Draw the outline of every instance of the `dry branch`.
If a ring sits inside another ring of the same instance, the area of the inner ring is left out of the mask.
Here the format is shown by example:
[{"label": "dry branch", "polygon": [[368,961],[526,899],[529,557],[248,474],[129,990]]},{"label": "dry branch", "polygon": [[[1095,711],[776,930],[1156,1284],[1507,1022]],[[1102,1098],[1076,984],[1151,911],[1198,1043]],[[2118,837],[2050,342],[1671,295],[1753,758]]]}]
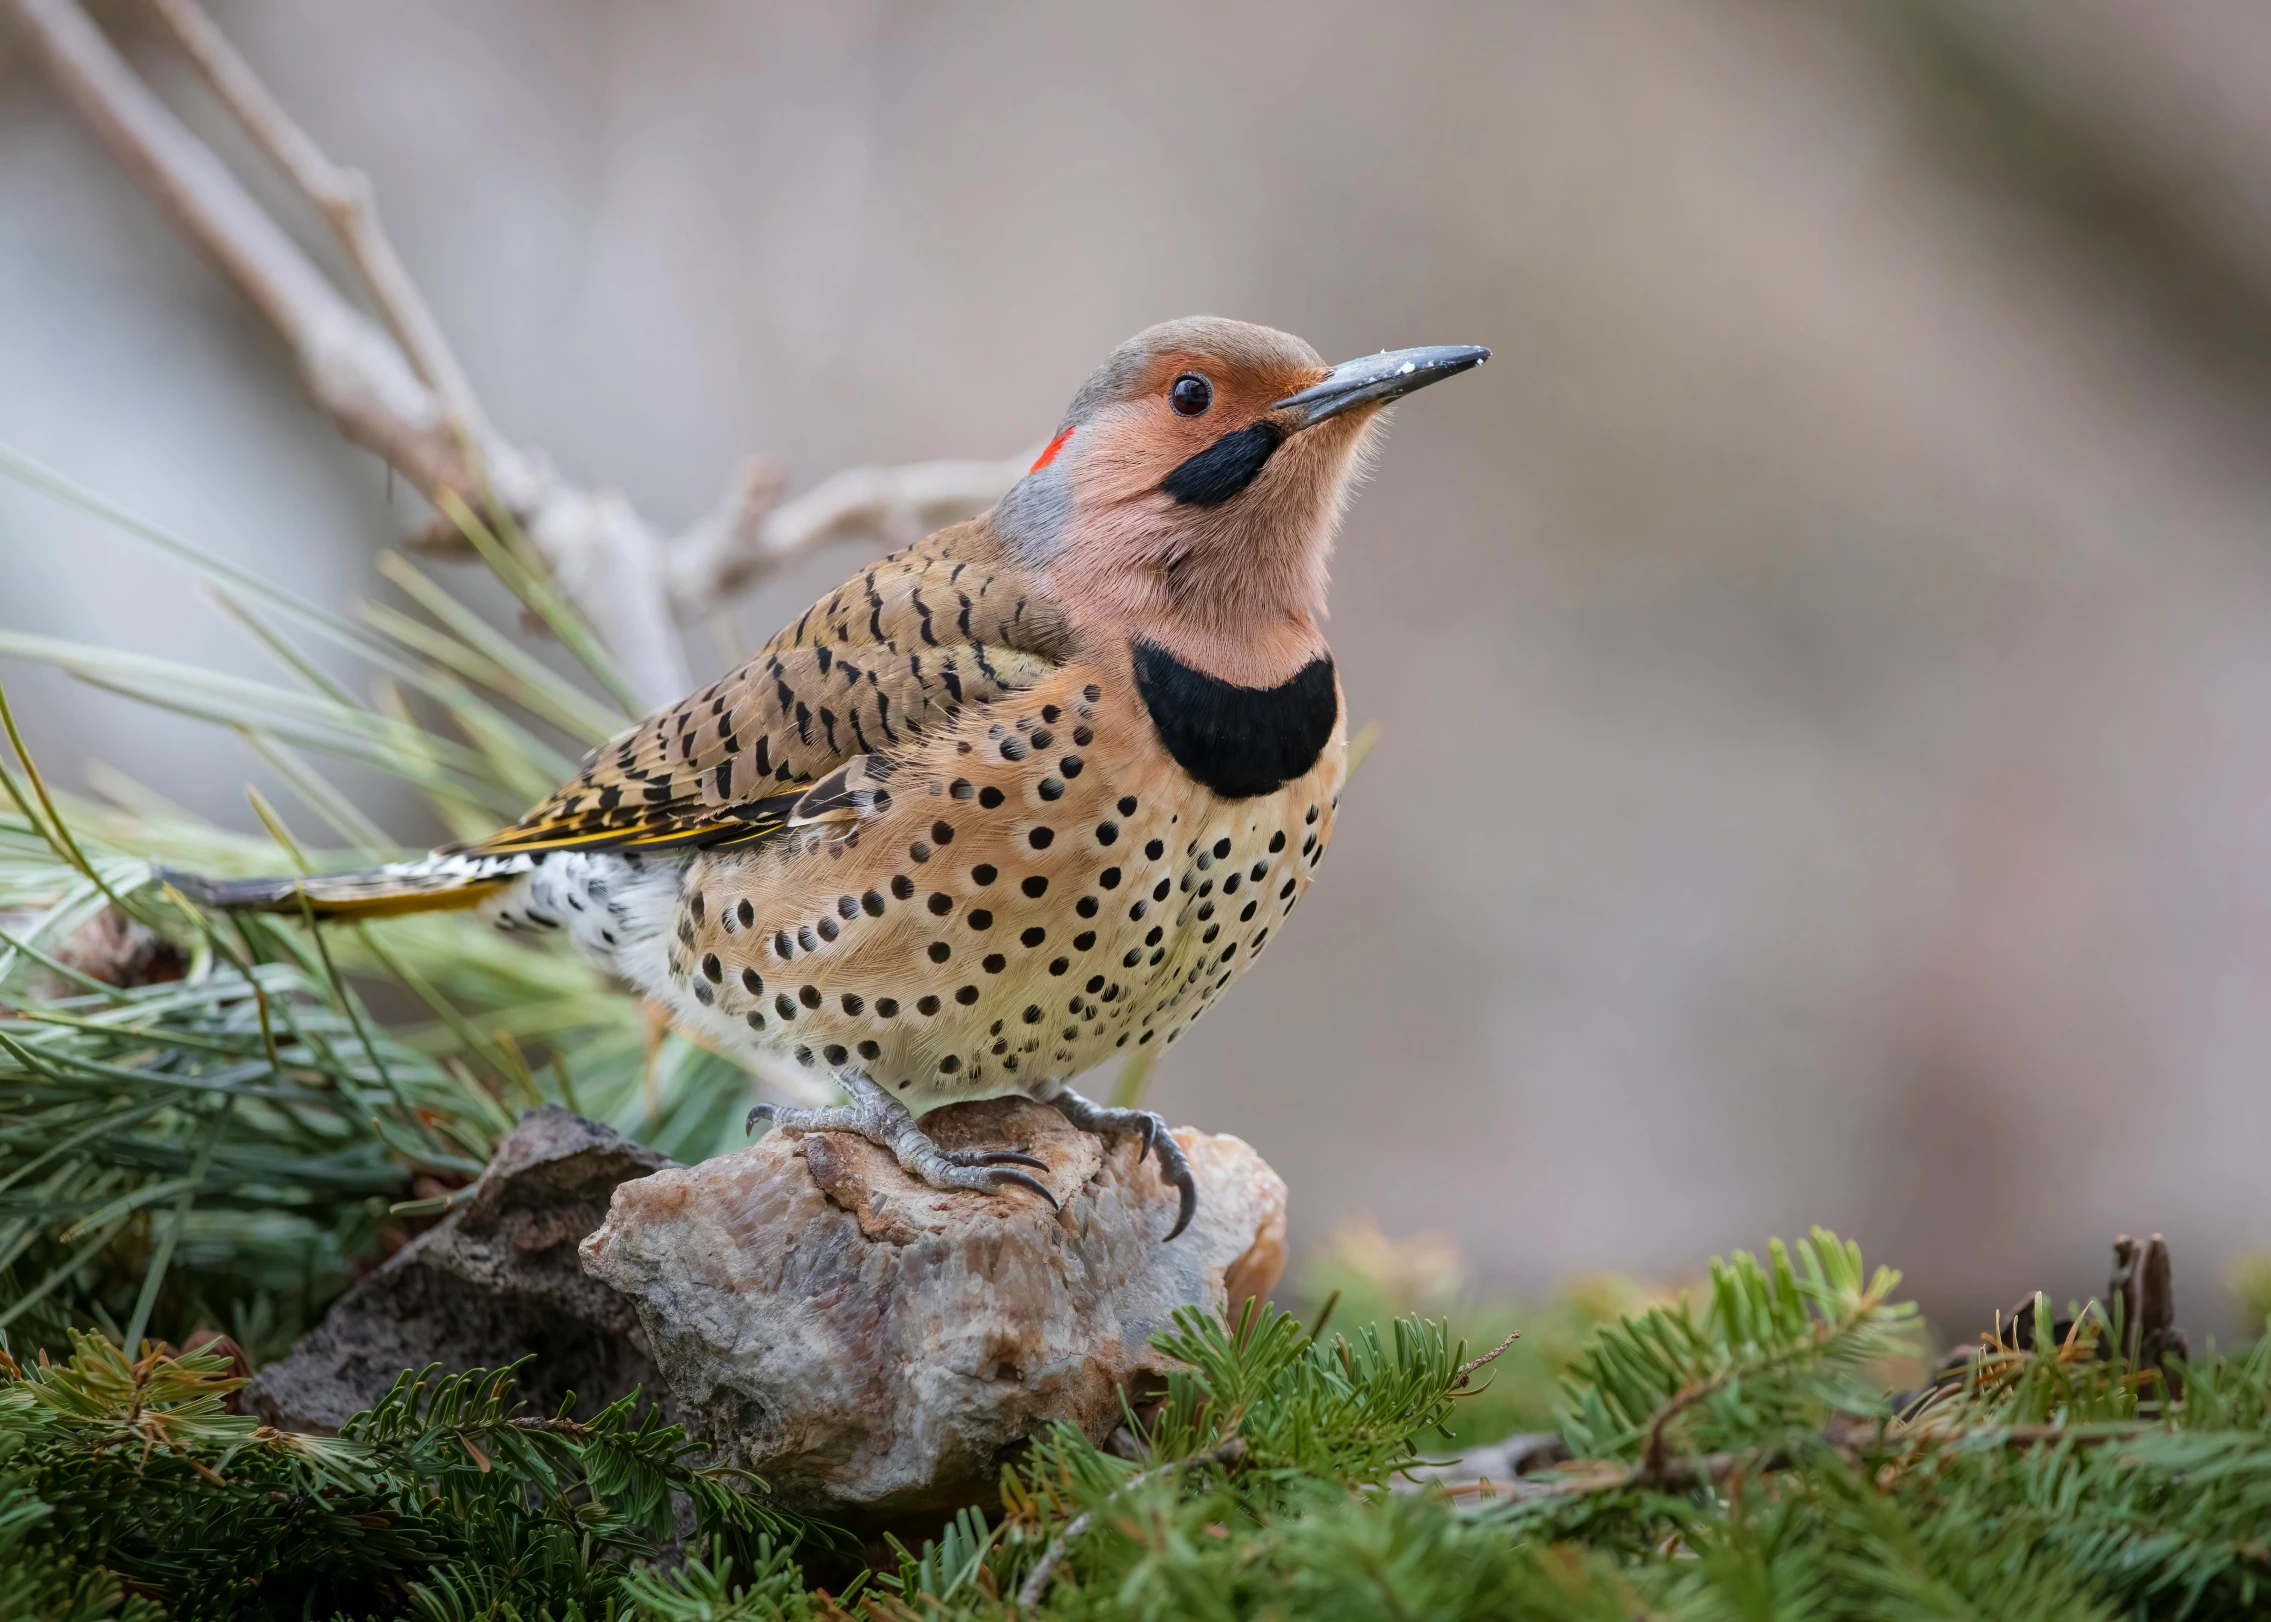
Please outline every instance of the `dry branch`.
[{"label": "dry branch", "polygon": [[[1087,1534],[1093,1522],[1093,1511],[1084,1511],[1067,1522],[1028,1575],[1015,1597],[1018,1606],[1029,1609],[1041,1603],[1071,1547]],[[1120,1484],[1112,1496],[1115,1500],[1165,1476],[1178,1475],[1193,1468],[1211,1464],[1227,1468],[1243,1463],[1248,1449],[1242,1437],[1233,1435],[1209,1452],[1160,1465],[1137,1474]]]},{"label": "dry branch", "polygon": [[784,504],[782,477],[761,463],[746,465],[718,506],[679,538],[664,537],[615,494],[584,491],[561,478],[542,454],[509,444],[491,428],[464,373],[381,225],[366,177],[333,163],[291,117],[194,0],[151,0],[173,38],[265,155],[307,196],[345,247],[385,324],[382,328],[348,300],[209,149],[152,92],[74,0],[5,0],[42,67],[134,181],[258,308],[291,349],[304,385],[342,433],[395,467],[432,503],[451,493],[479,507],[485,494],[512,512],[560,585],[610,648],[637,692],[651,704],[672,701],[693,685],[675,625],[678,618],[713,611],[722,600],[822,545],[853,537],[907,538],[991,504],[1023,470],[1021,461],[962,461],[848,470]]},{"label": "dry branch", "polygon": [[2019,1451],[2063,1445],[2086,1447],[2112,1445],[2162,1431],[2156,1422],[2098,1424],[2023,1424],[1961,1428],[1905,1428],[1882,1432],[1867,1424],[1833,1425],[1806,1444],[1685,1456],[1669,1455],[1624,1466],[1612,1460],[1579,1460],[1507,1482],[1484,1480],[1446,1488],[1450,1496],[1532,1500],[1547,1500],[1639,1490],[1683,1491],[1722,1484],[1738,1474],[1779,1472],[1802,1464],[1815,1446],[1855,1466],[1905,1460],[1971,1446]]}]

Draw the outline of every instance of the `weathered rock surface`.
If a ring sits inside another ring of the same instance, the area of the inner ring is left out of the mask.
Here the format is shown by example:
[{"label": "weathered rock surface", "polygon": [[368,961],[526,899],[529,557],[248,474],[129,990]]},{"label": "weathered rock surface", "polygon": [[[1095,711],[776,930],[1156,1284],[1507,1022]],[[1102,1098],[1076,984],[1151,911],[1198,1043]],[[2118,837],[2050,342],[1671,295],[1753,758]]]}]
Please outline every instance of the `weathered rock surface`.
[{"label": "weathered rock surface", "polygon": [[505,1365],[534,1352],[536,1360],[522,1375],[522,1388],[536,1410],[550,1412],[572,1390],[584,1415],[636,1386],[667,1398],[629,1302],[579,1267],[576,1247],[602,1220],[616,1185],[672,1166],[669,1159],[554,1105],[530,1109],[503,1142],[465,1203],[353,1287],[285,1359],[260,1371],[247,1391],[251,1406],[267,1423],[296,1430],[332,1430],[382,1396],[402,1370],[439,1362],[446,1372]]},{"label": "weathered rock surface", "polygon": [[1193,1227],[1167,1244],[1177,1200],[1130,1137],[1107,1141],[1072,1128],[1056,1110],[1018,1098],[949,1107],[925,1117],[925,1127],[946,1147],[1017,1147],[1042,1159],[1061,1213],[1023,1190],[993,1195],[932,1190],[908,1177],[885,1150],[846,1134],[772,1135],[747,1150],[619,1186],[605,1224],[582,1244],[584,1267],[632,1300],[683,1417],[727,1460],[755,1470],[792,1504],[878,1518],[955,1506],[993,1489],[1004,1452],[1056,1420],[1072,1423],[1101,1442],[1120,1420],[1122,1389],[1169,1366],[1148,1344],[1181,1305],[1223,1311],[1272,1287],[1284,1264],[1285,1184],[1238,1138],[1177,1131],[1200,1185]]}]

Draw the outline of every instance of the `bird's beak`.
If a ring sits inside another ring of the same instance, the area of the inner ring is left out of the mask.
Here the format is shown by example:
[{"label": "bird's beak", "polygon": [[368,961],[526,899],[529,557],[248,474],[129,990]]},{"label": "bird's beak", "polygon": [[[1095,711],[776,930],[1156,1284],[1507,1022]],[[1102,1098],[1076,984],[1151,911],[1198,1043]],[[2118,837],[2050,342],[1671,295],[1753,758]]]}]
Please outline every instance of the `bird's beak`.
[{"label": "bird's beak", "polygon": [[1381,352],[1335,366],[1318,383],[1274,403],[1270,410],[1298,413],[1288,427],[1297,432],[1358,406],[1387,402],[1488,361],[1492,351],[1479,345],[1419,347]]}]

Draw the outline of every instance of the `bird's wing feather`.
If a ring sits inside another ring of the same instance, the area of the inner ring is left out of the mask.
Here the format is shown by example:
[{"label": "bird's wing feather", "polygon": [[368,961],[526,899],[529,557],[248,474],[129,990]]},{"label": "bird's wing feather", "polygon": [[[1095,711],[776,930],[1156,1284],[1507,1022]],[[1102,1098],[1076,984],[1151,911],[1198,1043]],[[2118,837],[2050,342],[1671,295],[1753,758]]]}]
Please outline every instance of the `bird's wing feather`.
[{"label": "bird's wing feather", "polygon": [[862,571],[778,634],[745,666],[593,751],[577,776],[511,826],[469,848],[479,854],[574,849],[710,847],[759,839],[790,823],[823,820],[855,809],[888,778],[891,763],[963,709],[1036,682],[1063,661],[1064,623],[979,520],[949,528]]}]

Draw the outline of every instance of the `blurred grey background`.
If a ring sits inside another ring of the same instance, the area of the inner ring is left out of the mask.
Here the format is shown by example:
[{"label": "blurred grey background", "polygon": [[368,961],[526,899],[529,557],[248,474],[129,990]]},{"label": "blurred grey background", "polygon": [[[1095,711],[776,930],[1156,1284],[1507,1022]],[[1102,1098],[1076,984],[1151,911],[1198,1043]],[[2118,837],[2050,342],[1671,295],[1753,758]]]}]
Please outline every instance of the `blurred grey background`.
[{"label": "blurred grey background", "polygon": [[[2271,1227],[2271,11],[2239,0],[1925,0],[1834,8],[1729,0],[1572,4],[676,5],[214,0],[214,14],[333,156],[371,171],[394,233],[503,431],[671,526],[694,517],[752,450],[807,484],[850,462],[1009,454],[1045,435],[1078,381],[1117,339],[1158,318],[1209,310],[1294,329],[1334,358],[1392,344],[1490,342],[1493,366],[1408,405],[1342,539],[1332,628],[1354,717],[1383,724],[1300,927],[1159,1073],[1168,1114],[1248,1137],[1288,1176],[1299,1246],[1351,1213],[1455,1233],[1493,1285],[1528,1290],[1597,1266],[1678,1274],[1716,1250],[1827,1222],[1892,1261],[1952,1331],[2032,1287],[2091,1292],[2116,1228],[2170,1234],[2186,1324],[2233,1329],[2217,1276]],[[0,30],[0,438],[327,603],[382,590],[370,560],[417,511],[302,402],[281,346],[96,149]],[[12,486],[0,486],[0,623],[266,674],[264,661],[151,554]],[[232,741],[17,665],[4,673],[51,765],[108,757],[189,805],[240,825],[255,762]],[[104,13],[166,93],[280,207],[307,224],[126,4]],[[838,548],[735,606],[755,638],[863,560]],[[366,803],[405,838],[426,832],[412,803],[373,785]]]}]

